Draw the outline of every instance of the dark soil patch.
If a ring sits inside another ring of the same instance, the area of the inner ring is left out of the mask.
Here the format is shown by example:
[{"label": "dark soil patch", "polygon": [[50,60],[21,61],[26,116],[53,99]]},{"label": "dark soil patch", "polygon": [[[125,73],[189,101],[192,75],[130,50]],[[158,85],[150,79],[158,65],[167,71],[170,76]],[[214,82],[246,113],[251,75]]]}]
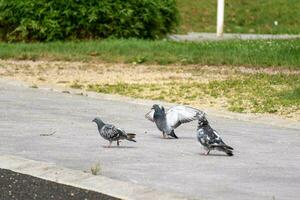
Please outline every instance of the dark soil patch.
[{"label": "dark soil patch", "polygon": [[61,184],[34,177],[29,175],[22,174],[8,170],[4,169],[0,169],[0,200],[45,200],[49,199],[60,200],[106,200],[117,200],[118,198],[111,197],[104,194],[99,193],[92,191],[87,190]]}]

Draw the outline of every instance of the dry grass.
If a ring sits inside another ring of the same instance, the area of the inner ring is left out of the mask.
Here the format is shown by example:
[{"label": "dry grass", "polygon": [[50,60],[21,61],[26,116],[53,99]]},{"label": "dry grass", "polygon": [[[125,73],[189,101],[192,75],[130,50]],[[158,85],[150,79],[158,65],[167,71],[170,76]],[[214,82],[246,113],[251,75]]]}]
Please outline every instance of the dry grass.
[{"label": "dry grass", "polygon": [[90,170],[93,175],[96,175],[101,174],[101,166],[99,162],[91,166]]},{"label": "dry grass", "polygon": [[15,79],[25,81],[32,85],[38,86],[43,85],[48,85],[68,87],[105,93],[118,94],[137,98],[156,99],[172,102],[188,104],[199,107],[212,107],[223,110],[228,110],[239,112],[272,113],[300,121],[300,103],[299,90],[300,84],[300,70],[295,70],[283,68],[258,68],[215,66],[179,65],[170,65],[166,66],[156,65],[112,64],[106,64],[94,62],[72,62],[18,61],[0,60],[0,76],[11,77]]},{"label": "dry grass", "polygon": [[187,66],[176,65],[172,66],[148,65],[109,64],[97,63],[76,62],[36,61],[19,61],[1,60],[0,63],[1,66],[0,71],[0,76],[12,76],[18,79],[24,80],[28,82],[40,84],[46,83],[49,84],[58,84],[64,86],[68,86],[73,83],[85,85],[90,84],[116,84],[120,83],[135,84],[160,84],[174,82],[185,82],[196,81],[202,83],[207,83],[212,80],[224,80],[237,75],[236,68],[224,67],[200,66],[193,65]]}]

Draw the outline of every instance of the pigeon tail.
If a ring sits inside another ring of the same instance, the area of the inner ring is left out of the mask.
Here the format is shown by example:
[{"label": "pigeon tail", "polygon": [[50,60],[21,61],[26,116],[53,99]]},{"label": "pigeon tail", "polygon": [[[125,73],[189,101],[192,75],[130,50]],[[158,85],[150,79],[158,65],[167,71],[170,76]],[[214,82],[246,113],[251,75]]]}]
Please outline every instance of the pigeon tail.
[{"label": "pigeon tail", "polygon": [[230,150],[234,150],[232,147],[225,144],[225,147]]},{"label": "pigeon tail", "polygon": [[227,145],[212,145],[210,146],[217,149],[217,150],[225,152],[228,156],[233,156],[233,150],[232,152],[233,148]]},{"label": "pigeon tail", "polygon": [[173,129],[169,135],[174,138],[178,139],[178,138],[175,133]]},{"label": "pigeon tail", "polygon": [[234,155],[232,151],[228,149],[224,151],[226,152],[225,153],[229,156],[233,156]]},{"label": "pigeon tail", "polygon": [[129,141],[135,142],[137,141],[132,138],[135,138],[136,134],[132,133],[127,133],[126,136],[127,134],[127,138],[125,138]]},{"label": "pigeon tail", "polygon": [[234,150],[232,147],[226,144],[222,141],[221,143],[222,147],[223,147],[230,150]]}]

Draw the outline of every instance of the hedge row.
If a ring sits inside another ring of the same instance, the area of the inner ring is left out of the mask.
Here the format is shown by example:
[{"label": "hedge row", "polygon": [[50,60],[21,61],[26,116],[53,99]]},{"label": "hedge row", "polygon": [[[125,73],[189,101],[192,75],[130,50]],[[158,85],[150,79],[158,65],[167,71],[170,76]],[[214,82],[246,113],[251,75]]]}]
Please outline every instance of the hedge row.
[{"label": "hedge row", "polygon": [[0,30],[2,39],[9,41],[46,41],[72,39],[106,38],[110,37],[127,38],[132,37],[148,39],[154,39],[165,35],[173,31],[178,24],[178,12],[175,0],[0,0]]}]

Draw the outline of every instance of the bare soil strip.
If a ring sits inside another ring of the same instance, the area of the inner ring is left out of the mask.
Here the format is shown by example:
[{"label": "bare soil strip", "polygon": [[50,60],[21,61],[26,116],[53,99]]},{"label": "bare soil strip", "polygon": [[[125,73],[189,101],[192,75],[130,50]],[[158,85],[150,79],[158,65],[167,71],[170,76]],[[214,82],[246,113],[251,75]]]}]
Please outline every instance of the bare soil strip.
[{"label": "bare soil strip", "polygon": [[[188,104],[201,107],[209,107],[220,110],[228,111],[229,104],[231,99],[223,95],[216,97],[213,93],[214,88],[202,89],[198,87],[216,81],[234,80],[245,79],[252,75],[259,74],[274,75],[281,74],[287,76],[300,76],[300,70],[296,70],[280,68],[258,68],[240,67],[218,66],[180,65],[169,65],[165,66],[159,65],[110,64],[95,62],[73,62],[51,61],[32,61],[0,60],[0,77],[10,78],[26,82],[33,87],[37,87],[45,85],[96,91],[100,92],[125,95],[137,98],[156,99],[163,100],[171,102]],[[293,120],[300,121],[300,109],[297,104],[287,107],[282,107],[272,114]],[[274,86],[279,91],[285,91],[291,89],[289,85],[283,84],[278,84]],[[242,112],[254,112],[250,103],[246,102],[242,102],[245,108]],[[124,91],[121,88],[128,88],[128,86],[135,86]],[[190,92],[190,97],[184,94]],[[199,95],[204,98],[197,98]]]}]

